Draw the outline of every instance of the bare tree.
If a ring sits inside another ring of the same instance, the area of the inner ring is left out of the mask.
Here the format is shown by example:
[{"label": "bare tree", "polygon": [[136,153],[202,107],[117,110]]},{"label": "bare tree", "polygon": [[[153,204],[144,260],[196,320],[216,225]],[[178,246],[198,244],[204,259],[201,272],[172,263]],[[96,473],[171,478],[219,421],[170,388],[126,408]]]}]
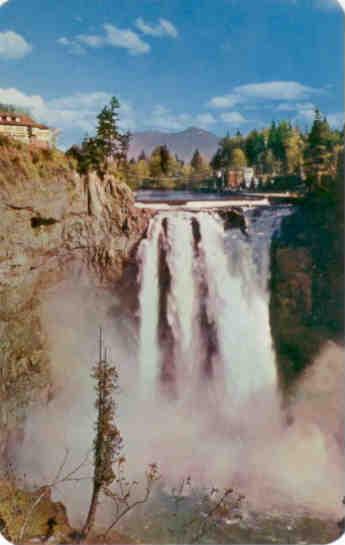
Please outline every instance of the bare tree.
[{"label": "bare tree", "polygon": [[222,528],[224,519],[231,517],[241,519],[240,509],[244,496],[235,492],[232,488],[228,488],[221,490],[214,487],[210,489],[193,488],[191,478],[187,477],[181,481],[179,485],[171,491],[171,497],[174,507],[169,516],[171,523],[166,525],[171,537],[171,542],[178,543],[199,543],[205,536],[209,537],[211,533]]},{"label": "bare tree", "polygon": [[113,502],[115,506],[115,518],[103,534],[102,537],[106,538],[109,533],[119,522],[124,516],[137,507],[144,504],[148,501],[155,483],[160,477],[157,464],[150,464],[146,473],[146,482],[145,491],[142,497],[135,500],[131,499],[133,493],[133,489],[139,484],[137,481],[128,482],[124,474],[123,465],[125,460],[123,457],[118,460],[118,475],[116,479],[116,490],[111,490],[110,488],[106,488],[104,492]]}]

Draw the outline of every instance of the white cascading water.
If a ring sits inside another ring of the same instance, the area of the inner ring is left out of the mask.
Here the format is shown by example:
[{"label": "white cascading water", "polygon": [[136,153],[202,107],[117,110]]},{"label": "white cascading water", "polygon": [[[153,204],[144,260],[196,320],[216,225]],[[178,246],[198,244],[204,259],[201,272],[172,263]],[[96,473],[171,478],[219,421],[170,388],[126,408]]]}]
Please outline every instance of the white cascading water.
[{"label": "white cascading water", "polygon": [[232,406],[245,400],[259,390],[275,384],[277,379],[275,361],[270,332],[268,308],[268,303],[259,288],[250,246],[239,237],[233,240],[228,253],[225,249],[225,237],[223,224],[220,219],[209,214],[199,213],[198,218],[201,235],[201,248],[204,259],[208,289],[207,310],[217,327],[222,362],[224,366],[228,392],[231,394]]},{"label": "white cascading water", "polygon": [[195,331],[195,322],[197,306],[197,295],[193,271],[194,253],[194,242],[191,224],[191,214],[181,213],[168,217],[167,254],[167,261],[171,277],[171,286],[168,298],[167,319],[173,333],[174,341],[175,360],[177,367],[177,374],[185,376],[191,373],[193,364],[193,343]]},{"label": "white cascading water", "polygon": [[[147,238],[142,241],[139,252],[141,262],[139,363],[141,370],[142,389],[153,394],[156,380],[163,364],[158,338],[160,281],[158,272],[161,247],[160,236],[164,238],[166,258],[171,278],[167,309],[167,320],[172,332],[174,347],[173,354],[176,384],[181,377],[183,384],[192,373],[202,375],[202,361],[204,356],[201,351],[203,333],[198,314],[200,307],[198,288],[201,282],[206,282],[207,288],[204,305],[209,323],[215,324],[218,354],[215,363],[223,368],[214,374],[225,379],[225,384],[233,408],[253,397],[259,391],[265,389],[274,390],[277,382],[277,374],[270,330],[267,288],[267,269],[259,274],[254,259],[254,248],[238,230],[225,231],[223,222],[218,215],[206,212],[175,211],[156,214],[151,222]],[[261,261],[266,262],[270,244],[261,246]],[[198,223],[200,240],[194,240],[192,219]],[[166,223],[165,233],[162,226],[163,219]]]},{"label": "white cascading water", "polygon": [[140,372],[141,373],[140,382],[142,386],[142,393],[148,396],[154,392],[161,362],[161,358],[158,340],[159,310],[159,275],[158,271],[159,259],[159,238],[162,231],[162,219],[158,214],[151,222],[148,230],[147,237],[141,243],[139,249],[138,256],[140,263],[139,281],[141,286],[140,295],[140,323],[139,346]]}]

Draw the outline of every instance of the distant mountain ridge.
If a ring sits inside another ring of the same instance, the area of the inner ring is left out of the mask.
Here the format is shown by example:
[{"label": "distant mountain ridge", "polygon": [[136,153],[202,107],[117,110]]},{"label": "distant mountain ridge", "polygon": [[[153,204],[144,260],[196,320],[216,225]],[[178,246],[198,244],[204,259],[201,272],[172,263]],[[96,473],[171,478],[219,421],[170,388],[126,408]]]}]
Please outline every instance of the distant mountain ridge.
[{"label": "distant mountain ridge", "polygon": [[180,132],[173,133],[169,133],[157,131],[146,131],[133,133],[130,144],[129,153],[130,158],[137,158],[143,150],[148,157],[151,154],[154,148],[160,145],[166,145],[172,154],[177,154],[179,158],[185,161],[190,161],[196,148],[206,159],[211,159],[216,152],[220,138],[211,132],[195,127],[191,127]]}]

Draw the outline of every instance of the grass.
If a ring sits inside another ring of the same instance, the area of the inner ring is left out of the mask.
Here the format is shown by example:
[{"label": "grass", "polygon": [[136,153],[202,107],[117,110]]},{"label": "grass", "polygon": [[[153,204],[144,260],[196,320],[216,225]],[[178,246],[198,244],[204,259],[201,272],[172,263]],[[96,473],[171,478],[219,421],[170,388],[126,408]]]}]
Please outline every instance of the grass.
[{"label": "grass", "polygon": [[0,135],[0,186],[5,184],[29,181],[38,181],[46,179],[69,178],[76,172],[76,165],[73,159],[68,157],[62,152],[54,148],[48,149],[40,149],[2,135]]}]

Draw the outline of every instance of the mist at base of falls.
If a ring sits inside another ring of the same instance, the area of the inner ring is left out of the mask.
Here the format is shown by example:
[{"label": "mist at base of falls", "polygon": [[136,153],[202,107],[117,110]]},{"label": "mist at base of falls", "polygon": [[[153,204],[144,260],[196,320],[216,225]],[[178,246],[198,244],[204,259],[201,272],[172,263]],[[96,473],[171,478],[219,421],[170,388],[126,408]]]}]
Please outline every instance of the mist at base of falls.
[{"label": "mist at base of falls", "polygon": [[[42,305],[42,318],[49,341],[52,366],[53,398],[45,408],[38,407],[30,413],[26,427],[24,443],[16,452],[18,469],[32,476],[35,483],[47,483],[56,472],[67,448],[70,452],[67,469],[79,463],[92,444],[94,415],[94,385],[90,376],[91,367],[97,356],[97,328],[102,323],[113,360],[119,368],[120,390],[117,396],[119,425],[124,439],[128,478],[144,482],[145,466],[157,462],[168,489],[188,475],[199,486],[233,487],[244,494],[254,509],[263,510],[271,509],[310,512],[337,517],[341,511],[339,500],[343,494],[343,454],[336,437],[342,415],[342,350],[330,343],[296,387],[295,400],[289,411],[289,422],[283,409],[269,322],[269,298],[268,287],[270,242],[273,231],[279,227],[280,215],[267,210],[256,219],[253,212],[246,214],[247,233],[235,229],[225,230],[221,218],[207,212],[181,212],[159,213],[153,218],[147,234],[138,251],[138,322],[125,317],[117,298],[95,288],[88,279],[72,279],[51,292]],[[54,493],[64,501],[74,524],[82,520],[88,504],[91,489],[88,480],[64,486]],[[334,383],[326,385],[324,379],[325,368],[334,378]]]}]

